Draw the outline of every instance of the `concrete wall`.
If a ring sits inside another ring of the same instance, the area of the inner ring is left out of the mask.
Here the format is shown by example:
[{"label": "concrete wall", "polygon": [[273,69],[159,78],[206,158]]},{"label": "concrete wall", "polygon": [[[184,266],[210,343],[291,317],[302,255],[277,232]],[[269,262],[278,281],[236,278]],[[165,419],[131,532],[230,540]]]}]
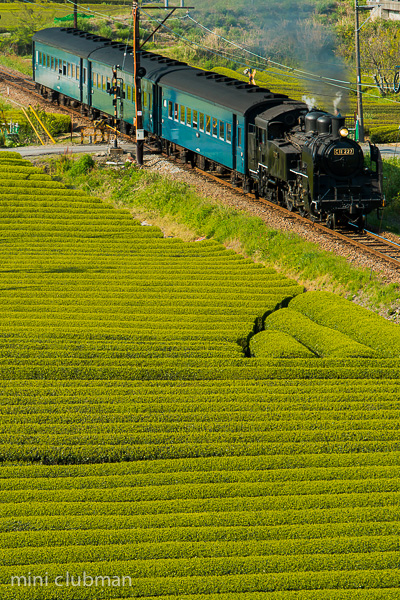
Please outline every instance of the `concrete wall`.
[{"label": "concrete wall", "polygon": [[[400,20],[400,0],[383,1],[375,0],[368,0],[368,5],[374,6],[372,13],[372,18],[381,18],[393,20]],[[380,5],[378,8],[378,4]]]}]

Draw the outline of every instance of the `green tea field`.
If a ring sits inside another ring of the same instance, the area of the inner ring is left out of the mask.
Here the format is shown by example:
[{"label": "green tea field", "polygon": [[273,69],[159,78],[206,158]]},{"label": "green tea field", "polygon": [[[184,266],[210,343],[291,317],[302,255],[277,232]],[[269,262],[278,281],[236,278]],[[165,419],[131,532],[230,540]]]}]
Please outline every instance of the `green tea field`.
[{"label": "green tea field", "polygon": [[[27,19],[27,10],[28,8],[32,17],[37,19],[39,23],[52,23],[55,19],[59,19],[69,15],[73,19],[73,4],[69,3],[58,3],[56,2],[46,3],[21,2],[18,1],[14,2],[4,2],[0,3],[1,29],[8,30],[14,30],[20,19]],[[129,8],[126,4],[109,1],[105,4],[91,4],[89,3],[84,5],[84,12],[78,14],[88,14],[100,11],[105,14],[110,15],[118,14],[122,12],[129,12]]]},{"label": "green tea field", "polygon": [[163,600],[398,600],[400,593],[399,545],[400,523],[400,327],[330,295],[306,293],[294,282],[208,239],[191,242],[165,237],[160,229],[133,219],[130,214],[55,181],[15,153],[0,153],[0,414],[0,431],[0,599],[5,600],[99,600],[131,598]]}]

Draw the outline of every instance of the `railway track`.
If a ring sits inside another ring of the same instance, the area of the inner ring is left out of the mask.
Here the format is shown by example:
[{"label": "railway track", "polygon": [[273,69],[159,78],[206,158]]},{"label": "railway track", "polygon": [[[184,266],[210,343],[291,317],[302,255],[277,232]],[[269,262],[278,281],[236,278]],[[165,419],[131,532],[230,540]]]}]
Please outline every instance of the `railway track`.
[{"label": "railway track", "polygon": [[[69,106],[57,105],[46,99],[36,90],[35,83],[32,78],[19,73],[0,64],[0,85],[3,84],[4,88],[11,87],[18,92],[18,101],[12,101],[26,108],[27,104],[32,104],[36,101],[41,106],[46,109],[51,106],[51,112],[63,114],[68,114],[74,117],[74,123],[82,125],[91,125],[93,121],[81,114],[80,110],[75,109]],[[30,101],[25,101],[28,96]]]},{"label": "railway track", "polygon": [[[362,233],[354,231],[355,232],[348,231],[344,233],[345,238],[351,240],[353,244],[354,244],[369,252],[380,256],[394,265],[400,268],[400,244],[394,242],[378,234],[368,230],[364,230]],[[339,235],[342,233],[338,231],[337,234]]]},{"label": "railway track", "polygon": [[0,81],[12,86],[16,87],[28,93],[38,95],[35,89],[34,83],[32,79],[22,76],[15,75],[13,71],[3,66],[0,66]]},{"label": "railway track", "polygon": [[299,222],[304,226],[312,230],[316,229],[327,236],[335,238],[351,247],[362,251],[369,255],[386,262],[400,271],[400,245],[386,238],[371,231],[367,230],[360,232],[356,229],[350,230],[344,228],[332,230],[322,223],[314,222],[296,212],[291,212],[286,208],[264,199],[258,198],[252,193],[246,193],[240,190],[233,188],[228,179],[209,173],[200,170],[196,168],[196,171],[201,175],[231,189],[242,196],[250,198],[252,202],[264,206],[279,213],[289,220]]},{"label": "railway track", "polygon": [[[207,180],[211,180],[222,186],[228,187],[231,191],[249,199],[260,206],[277,212],[288,220],[299,222],[305,227],[313,230],[317,229],[325,235],[338,239],[343,243],[387,263],[400,271],[400,245],[373,232],[366,230],[362,232],[340,229],[332,230],[320,223],[313,222],[297,213],[264,199],[258,198],[252,193],[246,193],[239,189],[232,187],[229,178],[195,168],[196,172]],[[36,99],[44,106],[51,107],[53,111],[72,115],[83,123],[88,125],[93,123],[90,119],[82,115],[80,111],[67,106],[55,106],[49,101],[45,99],[36,91],[34,81],[30,78],[0,65],[0,82]],[[191,167],[178,162],[174,157],[163,155],[165,159],[177,163],[182,168],[192,171]],[[130,137],[123,135],[124,139]]]}]

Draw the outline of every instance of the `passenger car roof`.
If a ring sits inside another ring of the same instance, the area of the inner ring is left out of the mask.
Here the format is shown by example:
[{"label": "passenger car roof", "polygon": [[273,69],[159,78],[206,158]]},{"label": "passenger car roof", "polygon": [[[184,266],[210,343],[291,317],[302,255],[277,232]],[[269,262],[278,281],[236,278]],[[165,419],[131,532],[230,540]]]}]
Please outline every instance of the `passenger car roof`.
[{"label": "passenger car roof", "polygon": [[265,128],[269,122],[273,121],[276,119],[288,125],[294,125],[295,121],[295,115],[306,114],[308,111],[307,105],[303,102],[292,100],[285,100],[278,106],[272,107],[258,114],[255,120],[255,124],[261,128]]},{"label": "passenger car roof", "polygon": [[72,28],[64,28],[52,27],[36,32],[32,37],[33,41],[43,43],[78,56],[81,58],[86,58],[96,49],[104,46],[104,43],[107,42],[106,38],[85,32]]}]

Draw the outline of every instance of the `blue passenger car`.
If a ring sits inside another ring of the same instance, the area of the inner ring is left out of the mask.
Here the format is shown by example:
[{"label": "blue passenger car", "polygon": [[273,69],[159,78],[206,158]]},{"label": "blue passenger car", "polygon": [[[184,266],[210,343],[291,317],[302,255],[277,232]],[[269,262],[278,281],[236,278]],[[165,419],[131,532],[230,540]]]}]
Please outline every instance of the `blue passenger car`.
[{"label": "blue passenger car", "polygon": [[52,98],[70,98],[86,106],[91,106],[91,65],[88,57],[93,50],[104,45],[104,38],[76,30],[71,31],[67,37],[64,30],[59,28],[51,28],[43,31],[44,35],[39,32],[33,36],[33,78],[40,87],[53,91]]},{"label": "blue passenger car", "polygon": [[[281,104],[286,97],[223,75],[191,67],[186,64],[148,52],[141,52],[140,62],[147,72],[141,81],[141,93],[144,128],[148,136],[153,138],[169,152],[180,152],[194,164],[220,166],[244,177],[248,171],[247,156],[248,131],[250,126],[254,127],[255,117],[271,106]],[[34,78],[41,90],[50,94],[53,100],[61,97],[78,101],[93,117],[105,116],[112,122],[115,112],[112,96],[109,92],[113,67],[118,65],[118,73],[124,94],[117,102],[117,120],[122,129],[129,132],[134,131],[136,110],[136,93],[133,74],[134,64],[131,47],[71,28],[51,28],[37,32],[33,37],[34,48],[33,59]]]}]

